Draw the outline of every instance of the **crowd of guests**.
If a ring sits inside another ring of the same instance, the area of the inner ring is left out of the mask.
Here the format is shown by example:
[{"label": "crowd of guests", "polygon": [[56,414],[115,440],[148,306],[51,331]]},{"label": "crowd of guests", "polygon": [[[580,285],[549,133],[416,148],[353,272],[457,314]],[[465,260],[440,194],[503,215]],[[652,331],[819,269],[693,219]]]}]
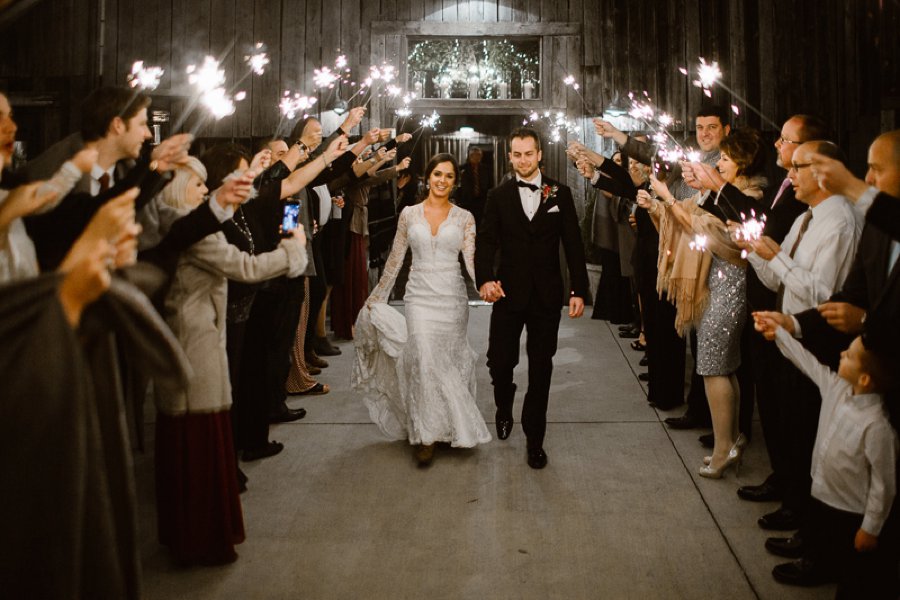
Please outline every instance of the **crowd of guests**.
[{"label": "crowd of guests", "polygon": [[[284,446],[270,437],[270,425],[302,419],[306,411],[286,405],[288,397],[329,393],[317,377],[339,350],[326,339],[326,310],[336,337],[352,340],[354,323],[370,292],[369,261],[381,253],[370,235],[369,199],[378,186],[395,179],[400,208],[416,201],[418,186],[397,148],[411,137],[373,128],[350,140],[366,109],[352,108],[341,126],[326,136],[318,119],[304,117],[287,137],[266,139],[255,154],[234,143],[195,148],[190,134],[176,134],[153,147],[147,121],[150,97],[126,88],[96,89],[82,104],[81,131],[62,140],[18,170],[10,167],[17,130],[9,99],[0,92],[0,372],[9,375],[0,409],[0,437],[10,472],[0,494],[0,512],[18,517],[4,532],[0,588],[15,595],[137,598],[141,594],[135,536],[135,495],[124,407],[137,411],[151,388],[156,407],[155,458],[158,537],[181,565],[233,562],[244,533],[240,494],[248,485],[238,463],[275,456]],[[895,264],[900,253],[900,131],[885,132],[871,143],[865,182],[851,175],[824,122],[808,114],[789,117],[774,144],[783,182],[766,180],[766,145],[759,131],[730,128],[727,112],[712,106],[695,116],[699,161],[666,164],[645,136],[627,134],[596,118],[596,133],[620,146],[610,159],[574,142],[567,151],[581,174],[602,192],[595,208],[611,226],[604,235],[603,275],[595,313],[640,331],[635,347],[645,349],[650,405],[667,412],[684,404],[687,347],[694,357],[685,415],[665,419],[673,428],[713,427],[700,441],[712,449],[697,473],[715,480],[741,464],[756,403],[772,471],[766,482],[737,490],[744,501],[781,501],[781,507],[758,520],[764,529],[796,532],[766,540],[768,551],[792,559],[772,572],[783,583],[811,585],[837,580],[841,597],[896,597],[900,534],[895,515],[898,410],[896,333],[900,290]],[[477,214],[489,181],[476,148],[464,172],[465,200]],[[45,572],[42,557],[69,568]],[[762,232],[749,233],[748,219],[758,219]]]},{"label": "crowd of guests", "polygon": [[368,202],[370,190],[403,175],[411,159],[396,160],[399,146],[412,137],[375,128],[349,139],[366,110],[354,107],[338,129],[326,136],[317,118],[301,119],[287,138],[271,137],[254,155],[235,143],[200,146],[187,134],[174,135],[153,147],[147,120],[150,97],[126,88],[104,87],[91,92],[81,107],[81,131],[58,142],[20,169],[10,169],[17,129],[8,97],[0,92],[0,319],[4,343],[0,365],[5,380],[0,422],[4,458],[13,464],[0,493],[0,511],[17,518],[4,527],[0,589],[14,597],[140,597],[134,487],[126,408],[142,417],[141,404],[151,389],[156,408],[154,457],[159,540],[182,566],[222,564],[236,560],[235,545],[245,540],[240,495],[248,483],[238,464],[276,455],[284,446],[270,437],[270,425],[304,418],[304,409],[287,407],[288,396],[326,394],[329,388],[314,377],[329,365],[321,356],[340,353],[325,336],[325,310],[329,306],[335,336],[351,339],[356,318],[368,295]]},{"label": "crowd of guests", "polygon": [[850,174],[843,151],[829,137],[829,127],[818,117],[800,114],[787,118],[774,144],[782,181],[766,181],[765,146],[759,131],[731,128],[726,111],[712,106],[697,113],[695,124],[700,159],[665,165],[645,136],[629,135],[603,119],[594,119],[597,134],[618,144],[618,156],[608,159],[575,142],[567,152],[583,176],[602,192],[595,208],[594,239],[606,252],[598,295],[602,318],[623,324],[622,337],[631,335],[631,323],[642,332],[639,349],[645,344],[649,403],[664,412],[684,404],[686,348],[690,346],[694,359],[685,414],[664,421],[676,429],[712,427],[699,441],[712,450],[697,469],[700,476],[717,479],[739,465],[751,435],[751,420],[755,401],[772,471],[764,483],[739,487],[738,496],[745,501],[780,502],[780,507],[758,519],[762,529],[793,532],[789,537],[768,537],[764,547],[771,553],[794,560],[775,566],[772,576],[784,584],[816,585],[837,581],[840,598],[896,598],[900,543],[895,505],[900,401],[896,372],[900,363],[896,343],[900,313],[899,237],[896,214],[900,207],[900,129],[879,135],[869,147],[865,182]]}]

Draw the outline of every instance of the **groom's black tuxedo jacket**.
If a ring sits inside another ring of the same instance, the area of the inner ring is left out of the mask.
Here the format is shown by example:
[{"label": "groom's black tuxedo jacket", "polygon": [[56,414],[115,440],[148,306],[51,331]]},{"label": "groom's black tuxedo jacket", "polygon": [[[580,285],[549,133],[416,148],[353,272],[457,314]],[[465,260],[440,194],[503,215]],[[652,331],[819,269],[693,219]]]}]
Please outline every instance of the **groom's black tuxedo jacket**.
[{"label": "groom's black tuxedo jacket", "polygon": [[[476,284],[479,289],[485,282],[499,280],[507,296],[496,303],[515,310],[527,308],[533,296],[541,308],[550,311],[558,311],[563,301],[563,279],[560,266],[559,247],[562,242],[569,271],[571,284],[570,294],[587,300],[589,285],[578,219],[570,188],[543,176],[542,186],[556,187],[556,194],[542,201],[532,220],[528,219],[523,209],[515,177],[488,192],[483,218],[477,234],[475,262]],[[494,273],[496,251],[500,252],[499,269]]]}]

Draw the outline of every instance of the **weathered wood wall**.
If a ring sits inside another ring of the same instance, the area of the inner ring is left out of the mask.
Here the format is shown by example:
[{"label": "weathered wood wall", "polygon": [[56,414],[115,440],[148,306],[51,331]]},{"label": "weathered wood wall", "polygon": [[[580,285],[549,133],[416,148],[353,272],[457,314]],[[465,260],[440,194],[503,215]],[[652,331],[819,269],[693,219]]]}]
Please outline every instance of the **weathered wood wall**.
[{"label": "weathered wood wall", "polygon": [[[167,74],[158,93],[163,99],[183,84],[183,67],[207,54],[222,55],[234,38],[236,46],[223,63],[231,82],[243,74],[243,49],[256,40],[267,42],[273,62],[265,75],[248,80],[249,99],[208,133],[218,136],[260,136],[271,132],[279,119],[275,106],[282,89],[309,89],[314,67],[332,63],[340,48],[354,67],[369,65],[371,56],[395,57],[400,48],[400,36],[372,35],[370,23],[392,21],[584,24],[579,39],[556,39],[553,49],[575,61],[590,106],[601,109],[616,94],[646,90],[659,106],[688,121],[704,98],[677,69],[695,64],[700,56],[719,62],[727,84],[776,122],[797,111],[818,113],[833,123],[838,139],[858,152],[880,127],[897,127],[893,121],[900,99],[899,0],[591,0],[45,0],[0,34],[0,87],[20,99],[26,113],[40,114],[45,141],[76,125],[77,103],[90,88],[100,83],[121,83],[136,58],[165,67]],[[742,121],[766,128],[752,112],[743,108]],[[549,84],[554,95],[566,94],[556,76]],[[714,99],[729,104],[733,100],[721,88]],[[177,112],[181,100],[172,97],[170,106]]]}]

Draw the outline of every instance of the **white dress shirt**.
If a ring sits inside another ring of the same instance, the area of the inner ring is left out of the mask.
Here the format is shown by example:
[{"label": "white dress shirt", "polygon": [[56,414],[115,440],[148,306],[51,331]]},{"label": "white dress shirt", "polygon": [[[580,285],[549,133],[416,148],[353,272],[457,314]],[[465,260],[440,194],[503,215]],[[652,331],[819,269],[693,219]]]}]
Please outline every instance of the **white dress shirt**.
[{"label": "white dress shirt", "polygon": [[115,164],[107,170],[105,171],[95,163],[90,171],[90,188],[92,196],[97,196],[101,190],[100,178],[105,174],[109,176],[109,187],[113,186],[115,182]]},{"label": "white dress shirt", "polygon": [[833,195],[812,208],[812,218],[793,256],[788,255],[797,240],[805,213],[798,216],[781,245],[782,251],[768,262],[755,253],[749,253],[748,258],[763,284],[773,291],[784,285],[782,305],[776,308],[784,313],[795,314],[814,307],[831,297],[836,290],[840,289],[852,265],[864,220],[845,196]]},{"label": "white dress shirt", "polygon": [[781,327],[776,330],[776,342],[783,354],[816,383],[821,392],[822,400],[811,468],[812,483],[811,496],[834,508],[864,516],[861,529],[878,537],[886,520],[896,494],[896,465],[899,442],[896,434],[890,424],[881,396],[877,394],[854,394],[851,384],[817,361],[815,357]]},{"label": "white dress shirt", "polygon": [[530,222],[540,206],[542,181],[542,176],[538,171],[536,178],[531,181],[526,181],[517,174],[516,181],[521,181],[525,183],[529,183],[537,186],[538,190],[532,190],[525,187],[518,187],[519,194],[522,204],[523,209]]}]

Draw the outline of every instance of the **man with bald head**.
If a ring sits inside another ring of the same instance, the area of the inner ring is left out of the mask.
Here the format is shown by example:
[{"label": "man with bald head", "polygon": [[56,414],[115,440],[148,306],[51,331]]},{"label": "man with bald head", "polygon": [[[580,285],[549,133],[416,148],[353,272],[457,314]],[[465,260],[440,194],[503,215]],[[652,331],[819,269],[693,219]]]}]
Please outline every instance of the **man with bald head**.
[{"label": "man with bald head", "polygon": [[[852,264],[862,229],[862,218],[848,198],[822,188],[813,170],[813,158],[819,156],[843,162],[842,153],[836,145],[827,141],[811,141],[799,145],[793,153],[788,174],[797,200],[809,207],[796,219],[780,245],[767,236],[744,245],[749,252],[748,259],[763,284],[776,293],[776,312],[798,313],[814,308],[829,298],[843,285]],[[788,361],[782,359],[772,371],[778,385],[775,400],[782,407],[781,426],[777,433],[783,467],[784,496],[782,508],[759,519],[762,528],[786,530],[799,527],[800,531],[790,538],[768,538],[766,548],[771,552],[791,558],[800,556],[810,501],[812,452],[816,436],[821,398],[815,385]],[[812,584],[826,582],[828,574],[811,565],[807,573],[786,573],[778,569],[772,572],[781,582]]]}]

